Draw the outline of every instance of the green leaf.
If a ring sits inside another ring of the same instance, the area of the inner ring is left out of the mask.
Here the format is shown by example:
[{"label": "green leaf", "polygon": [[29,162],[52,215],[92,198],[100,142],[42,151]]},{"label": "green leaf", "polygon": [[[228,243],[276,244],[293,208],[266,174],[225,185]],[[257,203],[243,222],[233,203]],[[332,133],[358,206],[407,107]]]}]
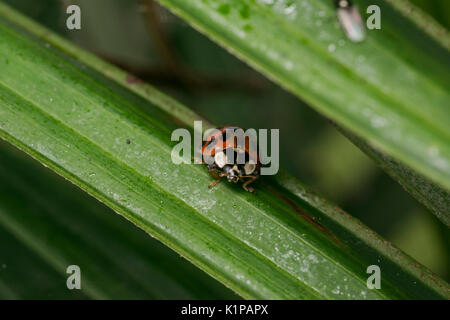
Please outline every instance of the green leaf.
[{"label": "green leaf", "polygon": [[[137,85],[147,100],[120,85],[126,78],[113,82],[104,75],[114,77],[124,74],[71,46],[47,31],[47,44],[16,29],[1,14],[0,28],[0,136],[21,149],[101,201],[245,298],[298,299],[313,298],[346,299],[449,298],[449,285],[335,206],[329,203],[283,172],[274,177],[263,177],[257,186],[257,194],[245,193],[239,186],[223,183],[212,189],[206,188],[212,179],[203,167],[198,165],[176,165],[171,162],[171,132],[187,119],[196,118],[194,114],[148,86]],[[366,268],[373,264],[379,265],[382,271],[382,289],[368,290]],[[4,6],[0,6],[0,12],[8,12],[14,21],[26,21]],[[78,61],[68,59],[64,52],[84,62],[94,64],[97,71]],[[59,52],[54,46],[67,48]]]},{"label": "green leaf", "polygon": [[[140,230],[85,193],[23,155],[0,141],[0,224],[0,239],[2,246],[2,254],[0,258],[0,298],[29,299],[78,299],[82,298],[117,299],[236,299],[237,297],[210,277]],[[75,264],[81,268],[81,290],[68,290],[66,286],[67,275],[66,270],[68,266]]]},{"label": "green leaf", "polygon": [[[405,1],[379,1],[365,0],[355,1],[363,11],[370,5],[377,5],[381,7],[382,30],[368,30],[367,39],[362,43],[353,43],[345,38],[337,19],[336,10],[331,0],[274,1],[256,0],[208,0],[196,1],[174,0],[159,0],[162,4],[233,53],[264,74],[310,104],[314,108],[336,123],[364,140],[372,147],[415,171],[426,179],[436,183],[445,189],[450,189],[450,115],[448,111],[450,60],[450,38],[446,30]],[[447,210],[439,213],[448,221],[449,214]],[[384,163],[383,168],[390,164]]]}]

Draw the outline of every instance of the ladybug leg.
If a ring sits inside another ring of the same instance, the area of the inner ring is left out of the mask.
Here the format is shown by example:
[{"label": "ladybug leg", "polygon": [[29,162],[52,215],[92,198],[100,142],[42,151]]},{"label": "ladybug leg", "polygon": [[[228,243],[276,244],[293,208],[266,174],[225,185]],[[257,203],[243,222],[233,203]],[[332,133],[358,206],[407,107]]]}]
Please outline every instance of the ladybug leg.
[{"label": "ladybug leg", "polygon": [[208,171],[210,174],[212,176],[217,179],[219,179],[224,176],[225,176],[224,174],[220,173],[221,174],[217,173],[217,171],[213,169],[209,169]]},{"label": "ladybug leg", "polygon": [[213,187],[219,183],[221,182],[221,178],[216,180],[215,180],[208,185],[208,188],[212,188]]},{"label": "ladybug leg", "polygon": [[219,174],[215,171],[209,171],[209,173],[217,180],[215,180],[209,184],[208,188],[212,188],[213,187],[222,181],[222,177],[226,176],[226,174],[225,173],[221,173]]},{"label": "ladybug leg", "polygon": [[245,183],[243,183],[242,187],[247,191],[253,193],[255,192],[255,189],[253,187],[247,186],[258,178],[257,176],[246,176],[244,177],[249,177],[249,181],[248,179]]}]

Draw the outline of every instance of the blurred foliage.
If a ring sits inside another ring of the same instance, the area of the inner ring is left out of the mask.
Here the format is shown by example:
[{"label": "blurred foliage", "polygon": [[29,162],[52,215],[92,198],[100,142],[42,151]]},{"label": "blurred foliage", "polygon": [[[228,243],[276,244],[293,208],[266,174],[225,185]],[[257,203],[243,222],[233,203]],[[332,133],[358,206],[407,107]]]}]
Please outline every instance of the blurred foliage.
[{"label": "blurred foliage", "polygon": [[437,21],[448,29],[450,29],[450,2],[446,0],[412,0],[410,2],[416,5],[425,11],[436,19]]},{"label": "blurred foliage", "polygon": [[[240,299],[234,293],[158,241],[149,237],[146,233],[118,215],[111,209],[68,182],[27,155],[4,142],[0,141],[0,241],[0,299],[83,299],[92,298],[125,299]],[[66,290],[66,267],[76,261],[82,271],[82,290]]]},{"label": "blurred foliage", "polygon": [[[272,83],[161,7],[150,0],[93,0],[7,0],[6,2],[83,47],[133,73],[183,102],[205,117],[216,123],[258,128],[280,128],[280,160],[283,167],[361,220],[367,225],[446,279],[450,280],[450,253],[449,230],[442,225],[395,182],[373,164],[371,160],[339,133],[323,118],[301,101]],[[448,28],[450,24],[450,2],[446,0],[415,0],[414,2]],[[82,31],[68,32],[65,27],[65,6],[71,3],[82,6]]]}]

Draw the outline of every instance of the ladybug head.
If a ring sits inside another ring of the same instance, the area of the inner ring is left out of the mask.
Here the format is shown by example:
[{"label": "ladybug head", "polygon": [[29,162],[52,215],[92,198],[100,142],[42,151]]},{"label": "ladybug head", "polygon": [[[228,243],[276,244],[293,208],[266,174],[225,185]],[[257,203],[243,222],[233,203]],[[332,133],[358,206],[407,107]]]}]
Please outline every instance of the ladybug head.
[{"label": "ladybug head", "polygon": [[240,175],[239,169],[238,169],[236,165],[232,166],[231,165],[228,165],[224,166],[223,170],[227,175],[227,180],[230,182],[236,183],[239,181]]}]

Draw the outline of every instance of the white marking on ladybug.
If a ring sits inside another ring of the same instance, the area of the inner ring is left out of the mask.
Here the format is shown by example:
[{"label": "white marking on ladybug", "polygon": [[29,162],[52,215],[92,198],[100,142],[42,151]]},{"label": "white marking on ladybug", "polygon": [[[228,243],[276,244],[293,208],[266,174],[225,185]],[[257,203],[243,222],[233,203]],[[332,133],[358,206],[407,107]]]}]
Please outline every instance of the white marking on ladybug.
[{"label": "white marking on ladybug", "polygon": [[215,154],[214,159],[216,164],[219,168],[223,168],[225,166],[227,162],[227,158],[225,153],[221,151]]},{"label": "white marking on ladybug", "polygon": [[256,164],[252,161],[247,162],[244,166],[244,170],[246,175],[250,175],[251,174],[255,171],[256,167]]}]

